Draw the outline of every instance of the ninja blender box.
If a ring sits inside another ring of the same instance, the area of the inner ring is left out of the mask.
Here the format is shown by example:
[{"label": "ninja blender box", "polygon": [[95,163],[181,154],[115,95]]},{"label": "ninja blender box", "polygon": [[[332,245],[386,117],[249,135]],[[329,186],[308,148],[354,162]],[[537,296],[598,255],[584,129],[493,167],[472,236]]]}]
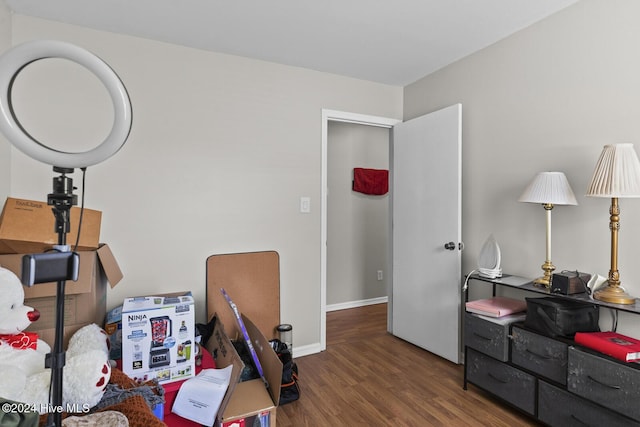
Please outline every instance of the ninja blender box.
[{"label": "ninja blender box", "polygon": [[143,382],[156,378],[160,384],[164,384],[189,378],[195,375],[195,310],[193,296],[164,296],[129,297],[123,302],[122,311],[122,371],[137,382]]}]

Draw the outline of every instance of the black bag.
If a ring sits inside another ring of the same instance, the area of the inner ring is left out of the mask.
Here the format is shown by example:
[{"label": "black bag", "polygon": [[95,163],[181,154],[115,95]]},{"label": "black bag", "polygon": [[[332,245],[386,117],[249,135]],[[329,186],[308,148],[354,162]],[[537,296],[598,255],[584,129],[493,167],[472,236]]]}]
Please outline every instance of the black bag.
[{"label": "black bag", "polygon": [[527,306],[526,316],[524,325],[528,328],[552,337],[560,337],[573,338],[576,332],[599,332],[599,308],[596,304],[592,304],[568,299],[553,297],[545,297],[541,298],[526,298]]},{"label": "black bag", "polygon": [[279,405],[281,405],[292,402],[299,399],[300,395],[300,389],[298,383],[298,369],[297,365],[293,360],[290,350],[287,346],[288,345],[278,339],[270,340],[272,347],[280,359],[283,365],[283,369]]}]

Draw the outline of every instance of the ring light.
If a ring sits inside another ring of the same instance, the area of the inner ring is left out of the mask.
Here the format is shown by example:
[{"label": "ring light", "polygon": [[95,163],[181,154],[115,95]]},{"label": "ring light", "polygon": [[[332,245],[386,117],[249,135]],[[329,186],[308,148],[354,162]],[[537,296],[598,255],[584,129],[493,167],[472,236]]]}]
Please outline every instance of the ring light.
[{"label": "ring light", "polygon": [[[53,166],[67,168],[82,168],[102,162],[117,152],[125,143],[130,133],[132,120],[132,110],[130,100],[125,87],[113,70],[102,60],[86,50],[68,43],[50,40],[44,40],[24,43],[9,50],[0,57],[0,130],[16,148],[34,159]],[[107,89],[114,107],[114,121],[112,129],[104,141],[93,149],[84,152],[70,153],[53,149],[36,140],[25,131],[16,118],[11,101],[11,91],[14,81],[21,70],[32,62],[47,58],[64,58],[80,64],[95,74]]]}]

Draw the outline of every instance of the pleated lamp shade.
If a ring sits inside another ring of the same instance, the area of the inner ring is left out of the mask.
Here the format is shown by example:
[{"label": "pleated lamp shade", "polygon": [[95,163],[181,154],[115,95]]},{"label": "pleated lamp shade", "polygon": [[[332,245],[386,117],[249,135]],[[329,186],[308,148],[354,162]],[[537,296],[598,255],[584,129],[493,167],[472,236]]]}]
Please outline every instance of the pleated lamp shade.
[{"label": "pleated lamp shade", "polygon": [[545,204],[562,205],[578,205],[574,194],[564,173],[560,172],[539,172],[529,184],[517,201],[524,202]]},{"label": "pleated lamp shade", "polygon": [[625,198],[640,197],[640,162],[631,142],[620,144],[605,145],[598,161],[589,187],[586,195],[592,197]]}]

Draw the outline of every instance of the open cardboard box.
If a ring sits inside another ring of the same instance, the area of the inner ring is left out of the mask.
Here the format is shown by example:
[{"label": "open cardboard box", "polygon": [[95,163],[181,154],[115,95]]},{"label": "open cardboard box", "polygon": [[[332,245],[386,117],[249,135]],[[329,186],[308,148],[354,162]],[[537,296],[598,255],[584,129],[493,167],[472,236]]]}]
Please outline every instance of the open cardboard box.
[{"label": "open cardboard box", "polygon": [[229,336],[216,313],[214,330],[206,345],[206,349],[213,355],[217,368],[224,368],[233,364],[231,379],[229,386],[218,412],[216,425],[220,427],[230,427],[234,425],[255,425],[256,418],[261,421],[260,425],[276,426],[276,411],[279,401],[282,376],[282,364],[266,338],[247,316],[242,315],[245,326],[257,354],[269,387],[267,388],[262,379],[255,379],[239,382],[244,365],[229,337],[240,338],[236,327],[230,328],[232,332]]},{"label": "open cardboard box", "polygon": [[[121,270],[111,250],[108,245],[103,244],[95,251],[79,251],[80,260],[78,281],[67,281],[65,285],[64,344],[66,346],[71,335],[83,326],[90,323],[95,323],[102,327],[106,313],[107,282],[112,288],[118,284],[123,277]],[[56,299],[57,283],[52,282],[35,285],[31,287],[24,287],[26,305],[36,308],[41,314],[39,320],[33,323],[27,330],[38,333],[40,338],[53,347],[55,335]],[[2,254],[0,258],[0,266],[10,270],[21,278],[22,259],[23,254]]]},{"label": "open cardboard box", "polygon": [[[55,218],[50,205],[45,202],[11,198],[7,198],[0,218],[0,254],[18,254],[39,253],[50,249],[58,243],[58,236],[55,230]],[[102,212],[84,208],[80,238],[76,249],[80,251],[95,250],[99,248],[100,231]],[[81,208],[73,206],[70,211],[70,229],[67,235],[67,241],[70,245],[74,245],[76,241]]]}]

